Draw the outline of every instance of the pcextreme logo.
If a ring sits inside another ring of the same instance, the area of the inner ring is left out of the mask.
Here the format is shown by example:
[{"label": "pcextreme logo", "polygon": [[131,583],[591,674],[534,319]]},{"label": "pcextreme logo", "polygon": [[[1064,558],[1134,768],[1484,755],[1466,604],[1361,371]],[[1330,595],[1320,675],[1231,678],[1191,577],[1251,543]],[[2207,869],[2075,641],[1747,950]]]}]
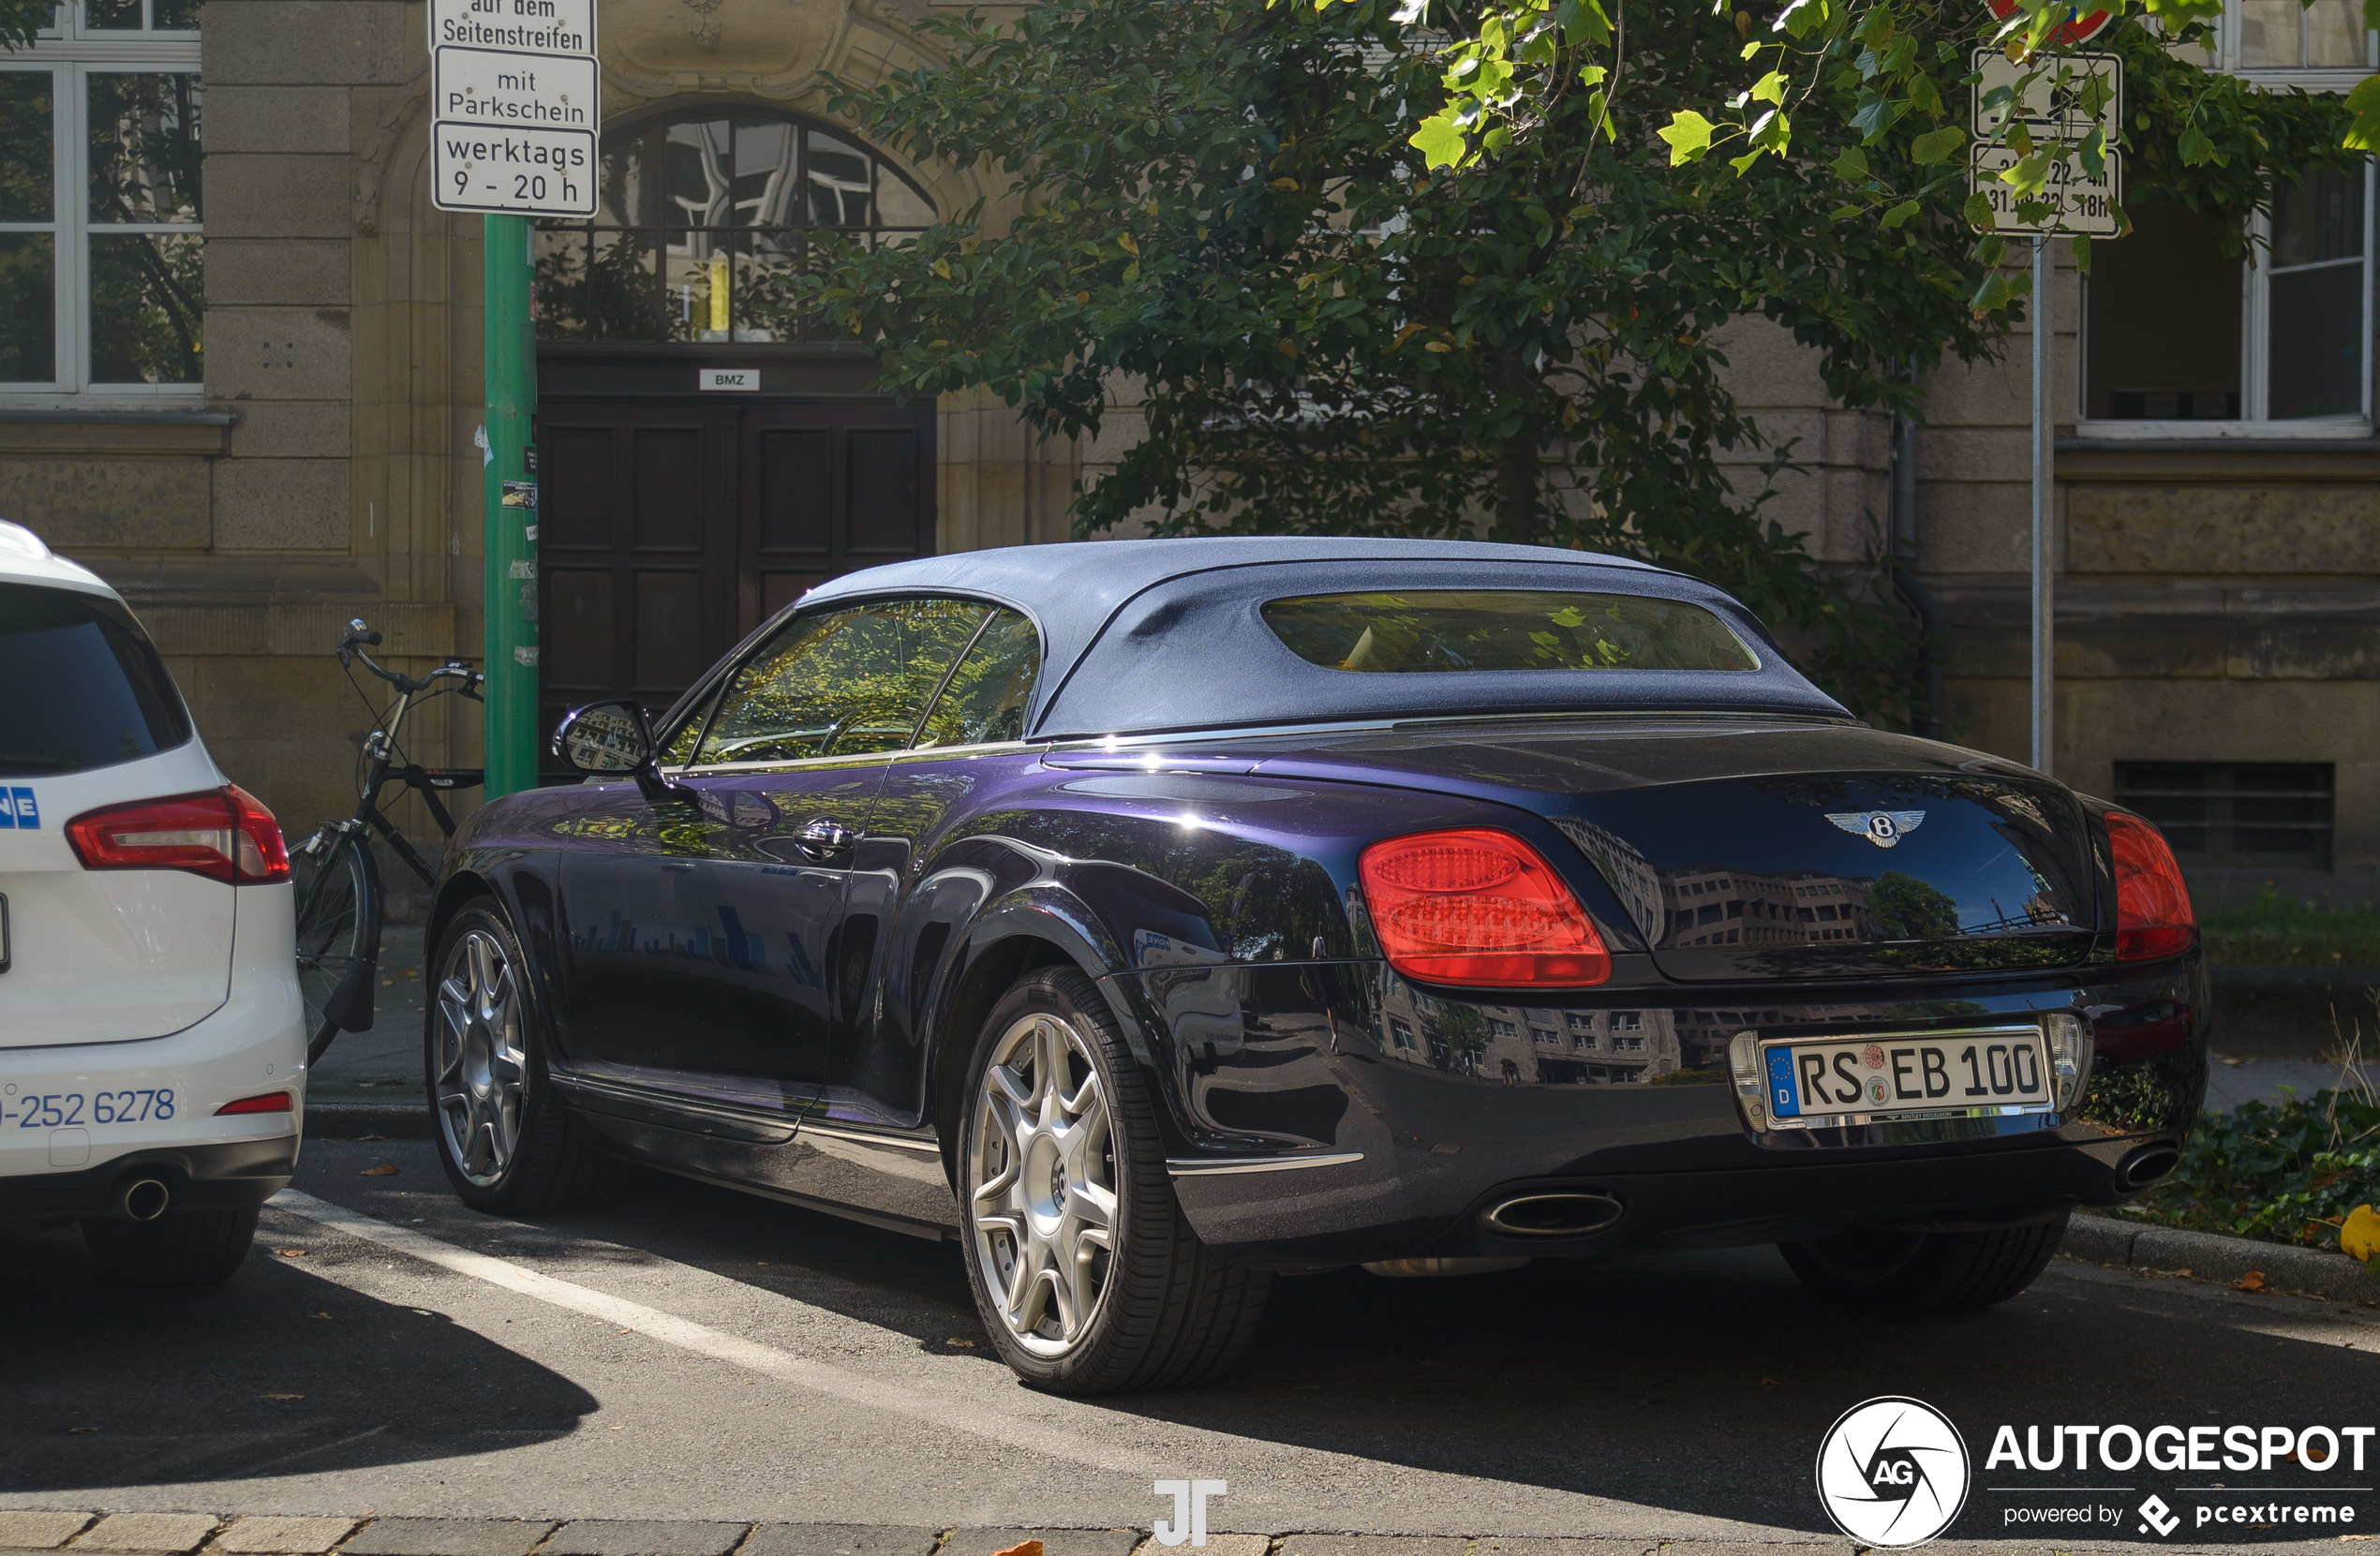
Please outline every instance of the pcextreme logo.
[{"label": "pcextreme logo", "polygon": [[1970,1460],[1963,1439],[1949,1418],[1922,1400],[1887,1395],[1856,1404],[1835,1422],[1822,1441],[1815,1471],[1820,1502],[1837,1527],[1862,1546],[1884,1549],[1908,1549],[1933,1539],[1951,1525],[1965,1504],[1970,1485]]}]

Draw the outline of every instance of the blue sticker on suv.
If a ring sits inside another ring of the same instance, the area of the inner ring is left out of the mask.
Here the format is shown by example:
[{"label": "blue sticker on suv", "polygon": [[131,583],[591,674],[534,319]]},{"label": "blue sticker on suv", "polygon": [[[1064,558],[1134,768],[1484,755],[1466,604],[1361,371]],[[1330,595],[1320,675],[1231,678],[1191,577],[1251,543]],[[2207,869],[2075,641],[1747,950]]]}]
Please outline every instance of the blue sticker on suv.
[{"label": "blue sticker on suv", "polygon": [[37,829],[39,825],[39,813],[33,790],[24,786],[11,789],[0,789],[0,829]]}]

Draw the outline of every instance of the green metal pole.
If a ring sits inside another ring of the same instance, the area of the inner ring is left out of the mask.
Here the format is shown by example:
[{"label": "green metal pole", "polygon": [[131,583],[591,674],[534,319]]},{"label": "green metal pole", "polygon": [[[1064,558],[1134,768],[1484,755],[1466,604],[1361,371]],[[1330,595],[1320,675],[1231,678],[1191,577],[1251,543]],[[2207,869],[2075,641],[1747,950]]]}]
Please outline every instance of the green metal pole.
[{"label": "green metal pole", "polygon": [[535,787],[538,768],[537,477],[528,452],[537,398],[528,217],[489,214],[483,217],[485,431],[484,742],[485,793],[490,798]]}]

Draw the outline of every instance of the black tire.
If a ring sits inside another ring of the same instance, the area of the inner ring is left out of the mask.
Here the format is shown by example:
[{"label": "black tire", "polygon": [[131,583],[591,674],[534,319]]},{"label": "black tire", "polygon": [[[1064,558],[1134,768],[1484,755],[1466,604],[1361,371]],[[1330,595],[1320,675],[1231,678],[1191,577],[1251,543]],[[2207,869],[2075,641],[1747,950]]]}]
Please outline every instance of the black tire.
[{"label": "black tire", "polygon": [[2052,1220],[2008,1228],[1968,1232],[1923,1232],[1861,1228],[1814,1241],[1778,1244],[1786,1262],[1811,1291],[1834,1304],[1882,1316],[1915,1316],[1972,1311],[1998,1304],[2022,1292],[2040,1275],[2062,1239],[2068,1218],[2062,1212]]},{"label": "black tire", "polygon": [[[334,1007],[352,969],[372,967],[376,960],[377,915],[371,911],[371,867],[359,839],[339,837],[325,828],[290,853],[294,894],[298,979],[305,1009],[309,1065],[318,1061],[344,1023]],[[367,1010],[373,991],[367,986],[361,994]]]},{"label": "black tire", "polygon": [[[1172,1191],[1151,1097],[1116,1024],[1092,981],[1072,968],[1036,971],[1011,987],[989,1013],[971,1057],[959,1123],[959,1185],[962,1253],[979,1312],[1003,1359],[1032,1387],[1072,1397],[1188,1386],[1218,1376],[1239,1362],[1259,1326],[1270,1284],[1269,1273],[1234,1267],[1197,1239]],[[1054,1186],[1041,1202],[1054,1207],[1059,1247],[1085,1200],[1112,1199],[1105,1248],[1074,1244],[1084,1284],[1097,1288],[1070,1335],[1055,1285],[1064,1266],[1051,1262],[1050,1285],[1038,1302],[1029,1295],[1019,1307],[1029,1323],[1012,1325],[1004,1297],[1019,1264],[1040,1268],[1024,1255],[1002,1184],[1013,1161],[1020,1184],[1034,1172]],[[1037,1059],[1020,1073],[1013,1060],[1045,1022],[1057,1022],[1063,1060],[1051,1067],[1079,1101],[1095,1074],[1107,1117],[1072,1176],[1046,1134],[1024,1148],[995,1119],[986,1089],[996,1059],[1013,1088],[1028,1073],[1035,1099],[1045,1090]],[[978,1188],[987,1189],[985,1221],[978,1225]]]},{"label": "black tire", "polygon": [[247,1256],[260,1216],[256,1208],[170,1208],[153,1220],[141,1222],[95,1218],[82,1222],[83,1237],[93,1257],[111,1276],[133,1284],[150,1287],[181,1287],[216,1284],[232,1275]]},{"label": "black tire", "polygon": [[[544,1060],[545,1020],[518,941],[497,899],[483,895],[466,903],[448,922],[428,965],[424,1036],[425,1076],[432,1139],[452,1187],[466,1205],[490,1214],[519,1215],[585,1208],[614,1197],[626,1181],[626,1166],[608,1154],[591,1129],[570,1110],[550,1081]],[[484,1019],[497,1001],[481,995],[508,988],[509,1015]]]}]

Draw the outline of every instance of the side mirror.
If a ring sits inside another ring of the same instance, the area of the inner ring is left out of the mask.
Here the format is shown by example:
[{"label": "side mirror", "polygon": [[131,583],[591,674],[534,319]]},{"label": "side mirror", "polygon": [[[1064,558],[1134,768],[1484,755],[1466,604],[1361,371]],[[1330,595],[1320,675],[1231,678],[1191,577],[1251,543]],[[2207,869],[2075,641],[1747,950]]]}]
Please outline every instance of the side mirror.
[{"label": "side mirror", "polygon": [[611,701],[586,705],[566,715],[554,734],[553,749],[574,770],[593,776],[632,775],[647,801],[659,805],[664,798],[682,797],[681,787],[659,772],[654,740],[643,708],[629,701]]}]

